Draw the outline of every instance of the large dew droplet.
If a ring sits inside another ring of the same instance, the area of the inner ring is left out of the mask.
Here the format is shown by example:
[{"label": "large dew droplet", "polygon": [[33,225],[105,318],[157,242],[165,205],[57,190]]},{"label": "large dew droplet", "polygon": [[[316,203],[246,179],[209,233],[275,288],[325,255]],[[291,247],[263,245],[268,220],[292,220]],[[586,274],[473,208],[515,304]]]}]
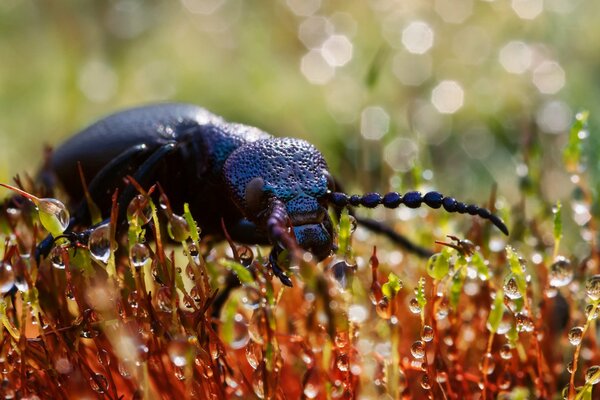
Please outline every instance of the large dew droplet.
[{"label": "large dew droplet", "polygon": [[59,269],[65,269],[64,253],[64,249],[59,246],[55,246],[51,251],[49,255],[49,258],[54,268]]},{"label": "large dew droplet", "polygon": [[600,275],[595,275],[593,276],[587,280],[586,285],[586,293],[589,298],[593,301],[596,301],[600,299]]},{"label": "large dew droplet", "polygon": [[50,198],[41,198],[37,204],[40,221],[44,228],[54,236],[59,236],[67,229],[70,219],[69,212],[63,203],[56,199]]},{"label": "large dew droplet", "polygon": [[582,340],[583,336],[584,329],[580,326],[578,326],[571,328],[571,329],[568,333],[568,339],[570,343],[574,346],[576,346],[580,344]]},{"label": "large dew droplet", "polygon": [[178,242],[183,242],[188,239],[190,235],[190,231],[189,226],[185,218],[175,214],[170,214],[168,221],[168,233],[171,239]]},{"label": "large dew droplet", "polygon": [[518,299],[522,297],[522,295],[519,290],[515,277],[511,276],[505,281],[504,286],[504,291],[505,295],[511,299]]},{"label": "large dew droplet", "polygon": [[150,254],[149,248],[146,244],[142,243],[137,243],[132,246],[130,252],[130,256],[132,265],[137,269],[143,267],[145,263],[149,260]]},{"label": "large dew droplet", "polygon": [[0,291],[3,295],[7,293],[15,286],[15,274],[13,269],[11,265],[5,262],[0,262]]},{"label": "large dew droplet", "polygon": [[412,355],[417,359],[423,359],[425,356],[425,346],[423,342],[419,340],[416,340],[412,345],[410,350]]},{"label": "large dew droplet", "polygon": [[110,224],[103,224],[93,229],[89,236],[89,240],[88,244],[90,252],[93,258],[107,265],[108,260],[110,256]]},{"label": "large dew droplet", "polygon": [[585,379],[586,383],[588,383],[592,385],[594,385],[600,382],[600,367],[599,365],[595,365],[588,368],[585,374]]},{"label": "large dew droplet", "polygon": [[573,275],[573,271],[571,267],[571,262],[567,259],[565,257],[559,256],[551,266],[550,269],[550,278],[549,276],[550,285],[554,287],[562,287],[568,285],[572,281]]},{"label": "large dew droplet", "polygon": [[138,226],[142,226],[149,222],[151,218],[152,212],[149,202],[147,198],[140,194],[132,200],[128,206],[127,211],[127,218],[130,223],[134,223],[138,225]]}]

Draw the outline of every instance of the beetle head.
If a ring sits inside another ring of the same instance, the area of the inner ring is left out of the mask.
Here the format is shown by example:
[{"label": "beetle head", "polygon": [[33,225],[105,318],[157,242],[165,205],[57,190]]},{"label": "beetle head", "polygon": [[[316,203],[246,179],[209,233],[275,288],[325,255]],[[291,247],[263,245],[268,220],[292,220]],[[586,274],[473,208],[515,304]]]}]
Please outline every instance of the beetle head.
[{"label": "beetle head", "polygon": [[332,250],[334,237],[333,226],[327,212],[327,193],[331,188],[331,181],[324,158],[314,146],[303,140],[286,138],[271,138],[246,144],[235,150],[228,158],[224,166],[224,178],[236,204],[247,218],[266,230],[270,240],[286,248],[296,245],[312,253],[320,260],[328,256]]}]

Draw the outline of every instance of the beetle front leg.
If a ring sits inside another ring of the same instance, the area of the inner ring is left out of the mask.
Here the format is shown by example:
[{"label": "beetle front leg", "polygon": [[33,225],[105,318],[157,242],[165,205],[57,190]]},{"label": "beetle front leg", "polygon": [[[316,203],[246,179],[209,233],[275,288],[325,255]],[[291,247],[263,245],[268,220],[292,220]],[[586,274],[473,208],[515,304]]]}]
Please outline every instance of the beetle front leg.
[{"label": "beetle front leg", "polygon": [[277,259],[278,261],[279,256],[283,250],[280,246],[274,246],[271,251],[269,255],[269,264],[271,268],[274,275],[279,278],[282,283],[287,286],[293,287],[292,281],[284,272],[279,265]]}]

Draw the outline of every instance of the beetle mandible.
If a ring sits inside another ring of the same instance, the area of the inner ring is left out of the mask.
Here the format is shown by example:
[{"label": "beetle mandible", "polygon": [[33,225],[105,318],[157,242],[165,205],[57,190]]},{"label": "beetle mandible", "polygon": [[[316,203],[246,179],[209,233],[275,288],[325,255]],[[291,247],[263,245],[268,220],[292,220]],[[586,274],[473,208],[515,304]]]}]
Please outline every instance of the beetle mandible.
[{"label": "beetle mandible", "polygon": [[[121,222],[127,204],[137,194],[132,185],[125,184],[123,178],[129,174],[145,188],[159,181],[175,210],[182,208],[184,202],[189,203],[191,211],[204,233],[223,236],[223,225],[234,241],[249,244],[272,244],[269,262],[274,273],[286,285],[291,286],[292,282],[277,263],[278,255],[285,249],[292,251],[302,249],[310,252],[319,260],[326,258],[335,246],[334,228],[328,212],[329,205],[339,210],[345,206],[373,208],[382,205],[387,208],[428,206],[478,216],[489,220],[507,235],[506,225],[487,209],[463,203],[434,191],[422,195],[418,192],[356,195],[349,196],[338,189],[322,155],[312,144],[300,139],[274,137],[254,127],[228,122],[198,106],[183,104],[157,104],[121,111],[98,121],[69,139],[51,153],[47,171],[62,185],[72,200],[79,203],[71,219],[68,231],[91,222],[77,166],[80,162],[85,177],[89,180],[89,194],[106,218],[111,209],[111,194],[120,187]],[[386,235],[396,242],[422,255],[428,255],[429,251],[412,244],[385,225],[367,218],[357,218],[358,223],[372,230]],[[49,237],[37,248],[42,255],[50,250],[53,238]]]}]

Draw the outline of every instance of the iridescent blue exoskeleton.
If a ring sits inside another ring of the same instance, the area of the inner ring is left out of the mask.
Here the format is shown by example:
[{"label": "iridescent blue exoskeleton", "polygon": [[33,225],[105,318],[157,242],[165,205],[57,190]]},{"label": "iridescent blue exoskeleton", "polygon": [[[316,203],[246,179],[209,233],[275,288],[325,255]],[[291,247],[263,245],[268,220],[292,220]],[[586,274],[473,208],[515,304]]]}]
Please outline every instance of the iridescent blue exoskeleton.
[{"label": "iridescent blue exoskeleton", "polygon": [[[62,186],[70,196],[74,210],[69,229],[89,225],[90,219],[78,171],[79,162],[89,185],[89,194],[107,219],[110,212],[112,195],[116,188],[120,189],[119,205],[122,212],[137,193],[133,187],[124,183],[124,177],[131,175],[145,189],[159,181],[175,211],[181,211],[184,203],[189,203],[191,211],[204,233],[223,237],[223,226],[234,241],[249,244],[271,244],[272,249],[269,259],[272,270],[284,284],[291,286],[292,282],[277,264],[278,255],[285,249],[292,251],[302,249],[310,252],[319,260],[326,258],[335,246],[335,231],[328,212],[329,205],[339,210],[346,206],[371,208],[381,205],[390,209],[403,205],[414,208],[425,204],[434,208],[442,207],[447,211],[476,215],[489,220],[507,235],[507,229],[501,220],[487,209],[465,204],[435,192],[424,194],[410,192],[403,195],[393,192],[383,195],[372,193],[350,196],[338,191],[323,156],[314,146],[303,140],[288,138],[276,138],[256,128],[229,122],[197,106],[182,104],[158,104],[123,111],[102,119],[70,138],[51,154],[47,170]],[[370,219],[356,217],[359,223],[372,230],[386,235],[396,242],[422,255],[428,255],[428,251],[412,244],[385,225]],[[39,246],[39,255],[47,253],[53,242],[51,236]]]}]

